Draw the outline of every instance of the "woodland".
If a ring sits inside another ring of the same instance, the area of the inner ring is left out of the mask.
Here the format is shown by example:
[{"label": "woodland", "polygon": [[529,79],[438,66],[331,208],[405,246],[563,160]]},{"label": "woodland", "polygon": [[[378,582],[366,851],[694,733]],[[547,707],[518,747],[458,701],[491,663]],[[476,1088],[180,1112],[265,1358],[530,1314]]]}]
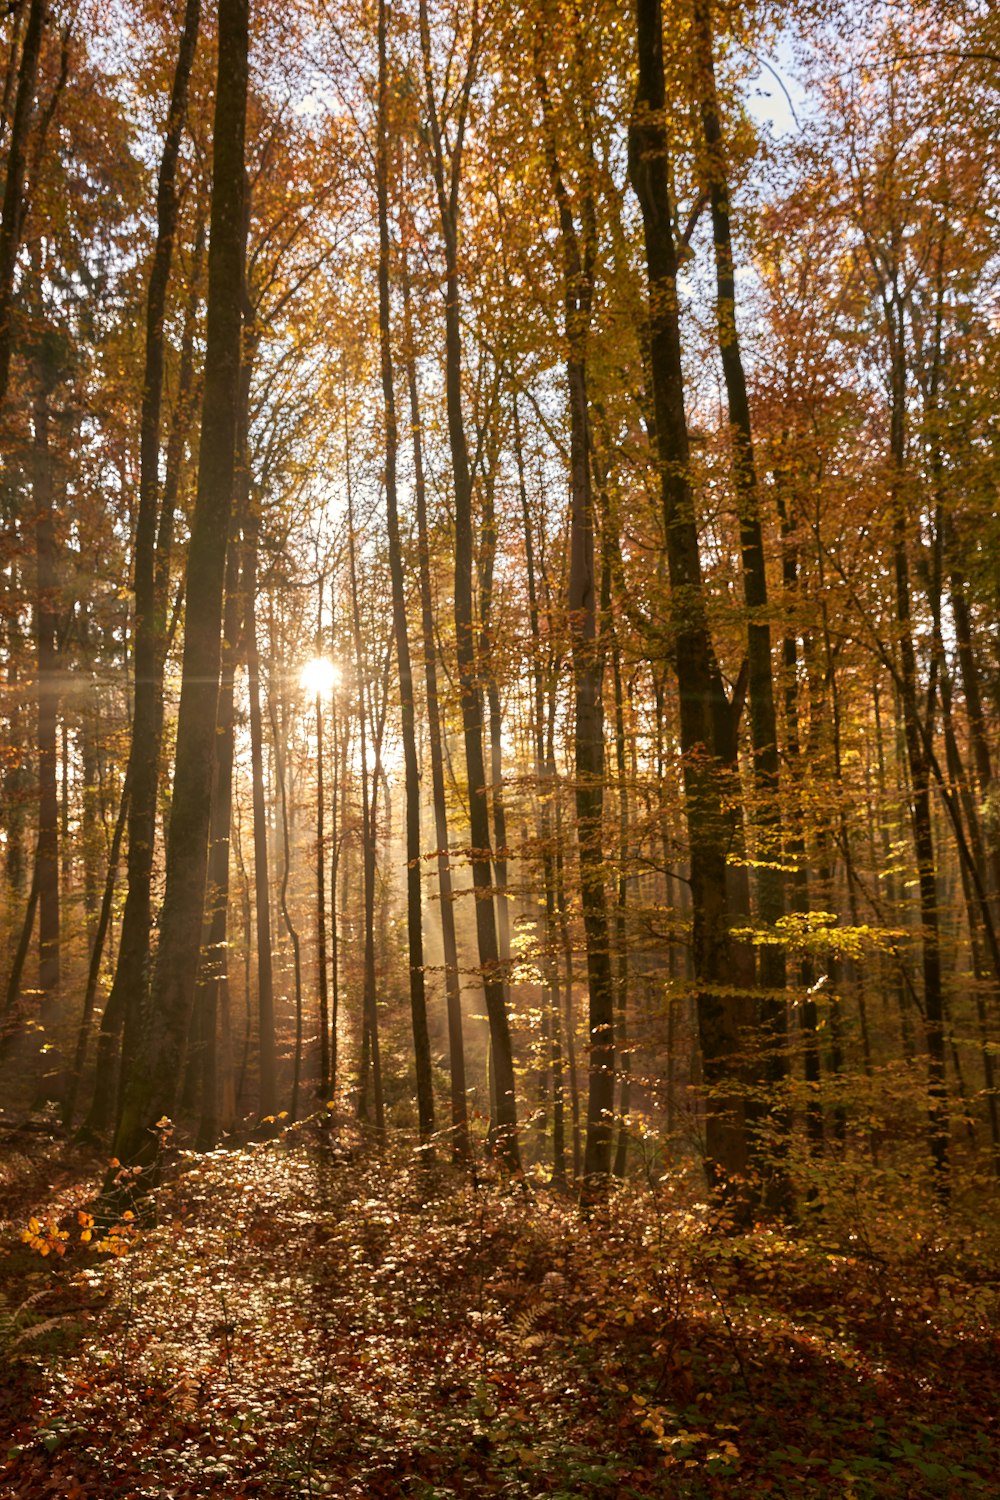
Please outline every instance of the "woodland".
[{"label": "woodland", "polygon": [[409,1496],[990,1496],[998,1486],[1000,1067],[1000,253],[1000,22],[988,0],[820,0],[794,7],[747,0],[266,0],[11,0],[0,17],[0,1347],[0,1497]]}]

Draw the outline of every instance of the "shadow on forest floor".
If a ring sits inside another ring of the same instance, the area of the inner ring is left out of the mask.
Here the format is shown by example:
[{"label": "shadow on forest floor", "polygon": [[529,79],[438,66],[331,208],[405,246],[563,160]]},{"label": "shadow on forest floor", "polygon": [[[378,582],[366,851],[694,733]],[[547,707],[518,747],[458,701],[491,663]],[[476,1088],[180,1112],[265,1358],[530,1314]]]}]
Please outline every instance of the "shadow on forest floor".
[{"label": "shadow on forest floor", "polygon": [[0,1497],[123,1497],[455,1497],[815,1496],[900,1497],[996,1495],[999,1467],[998,1271],[992,1248],[975,1228],[859,1198],[802,1233],[712,1234],[706,1207],[691,1202],[680,1178],[622,1190],[589,1222],[562,1198],[470,1185],[443,1168],[423,1169],[399,1151],[374,1159],[305,1126],[259,1148],[192,1158],[158,1196],[155,1229],[91,1230],[85,1213],[96,1165],[52,1145],[29,1152],[20,1193],[2,1183],[4,1297],[0,1319],[7,1373],[0,1395],[0,1421],[11,1435],[0,1457]]}]

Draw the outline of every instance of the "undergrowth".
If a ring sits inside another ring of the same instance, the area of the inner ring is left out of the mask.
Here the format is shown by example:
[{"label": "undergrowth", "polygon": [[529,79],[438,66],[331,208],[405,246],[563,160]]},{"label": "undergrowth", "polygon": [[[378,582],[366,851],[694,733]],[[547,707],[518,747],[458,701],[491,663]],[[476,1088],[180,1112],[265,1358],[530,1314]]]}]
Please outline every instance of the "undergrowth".
[{"label": "undergrowth", "polygon": [[[679,1175],[620,1189],[590,1217],[547,1189],[511,1190],[496,1180],[467,1181],[397,1150],[373,1156],[344,1134],[331,1144],[312,1125],[250,1150],[189,1157],[156,1198],[156,1225],[120,1234],[128,1253],[100,1254],[78,1190],[34,1208],[36,1223],[68,1236],[65,1255],[32,1256],[30,1297],[0,1309],[12,1377],[22,1395],[0,1471],[2,1497],[289,1497],[507,1497],[792,1496],[906,1497],[996,1495],[999,1378],[997,1250],[974,1209],[917,1210],[901,1179],[844,1176],[803,1228],[725,1234]],[[64,1335],[51,1342],[24,1336],[45,1320]]]}]

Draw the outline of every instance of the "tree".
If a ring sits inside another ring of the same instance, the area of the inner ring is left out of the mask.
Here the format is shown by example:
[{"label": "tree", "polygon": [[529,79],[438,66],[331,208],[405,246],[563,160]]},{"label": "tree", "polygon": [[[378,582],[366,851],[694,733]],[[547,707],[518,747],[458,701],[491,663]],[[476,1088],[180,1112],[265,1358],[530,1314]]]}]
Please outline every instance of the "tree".
[{"label": "tree", "polygon": [[[149,979],[153,873],[163,717],[162,705],[168,601],[167,594],[176,495],[166,485],[160,498],[161,417],[165,360],[165,318],[179,212],[178,161],[187,108],[188,90],[200,26],[200,0],[188,0],[178,51],[157,186],[157,231],[147,291],[145,363],[140,422],[140,468],[133,562],[134,616],[133,670],[135,683],[129,761],[128,884],[115,977],[107,1008],[115,1016],[124,1017],[126,1053],[134,1053],[140,1021],[138,1002]],[[108,1063],[105,1058],[103,1089],[109,1089]]]},{"label": "tree", "polygon": [[[563,264],[563,296],[570,434],[571,509],[568,596],[575,693],[575,775],[582,900],[586,938],[589,999],[590,1078],[584,1173],[589,1192],[611,1175],[614,1095],[614,1009],[603,840],[604,780],[603,645],[599,637],[599,584],[595,555],[595,506],[593,497],[588,386],[588,347],[594,290],[596,219],[594,199],[595,166],[588,105],[583,103],[583,150],[576,195],[580,202],[580,224],[577,228],[560,160],[548,84],[536,32],[535,69],[548,171],[559,219]],[[571,67],[584,102],[588,96],[581,30],[573,27]]]},{"label": "tree", "polygon": [[670,587],[670,647],[680,700],[680,741],[684,762],[685,813],[688,827],[694,963],[699,1031],[707,1090],[706,1163],[710,1182],[735,1192],[749,1165],[741,1071],[746,1019],[746,998],[731,994],[725,859],[733,837],[733,819],[725,804],[723,766],[732,758],[730,746],[738,710],[727,698],[709,631],[690,477],[690,445],[685,410],[677,293],[678,254],[666,132],[662,10],[657,0],[637,0],[638,84],[630,131],[629,170],[643,216],[649,296],[649,369],[655,416],[655,436]]},{"label": "tree", "polygon": [[407,618],[397,488],[398,435],[390,317],[389,150],[388,6],[385,0],[379,0],[378,25],[378,86],[376,168],[379,232],[379,318],[381,375],[385,412],[385,477],[387,524],[393,607],[393,625],[397,663],[405,776],[407,885],[407,925],[410,999],[414,1046],[420,1139],[427,1144],[434,1130],[434,1106],[425,995],[420,866],[421,855],[419,770],[417,753],[414,687]]},{"label": "tree", "polygon": [[116,1140],[117,1155],[128,1160],[148,1160],[156,1145],[150,1128],[173,1108],[191,1013],[203,914],[221,648],[222,594],[235,476],[245,235],[244,141],[248,68],[248,0],[220,0],[218,81],[216,95],[204,390],[197,493],[187,567],[184,659],[167,856],[166,887],[154,973],[137,1061],[127,1084]]},{"label": "tree", "polygon": [[[475,638],[472,583],[473,545],[473,490],[463,410],[459,272],[458,265],[460,187],[464,142],[482,38],[482,22],[475,2],[468,20],[467,57],[456,95],[445,99],[444,110],[440,109],[435,93],[431,33],[426,0],[420,0],[420,37],[433,172],[445,258],[445,356],[446,398],[455,510],[454,612],[470,813],[471,853],[479,960],[489,1023],[495,1083],[495,1114],[499,1152],[511,1170],[520,1170],[513,1057],[498,946],[491,871],[491,845],[482,728],[482,707],[476,681]],[[448,142],[441,115],[454,115],[454,135]]]}]

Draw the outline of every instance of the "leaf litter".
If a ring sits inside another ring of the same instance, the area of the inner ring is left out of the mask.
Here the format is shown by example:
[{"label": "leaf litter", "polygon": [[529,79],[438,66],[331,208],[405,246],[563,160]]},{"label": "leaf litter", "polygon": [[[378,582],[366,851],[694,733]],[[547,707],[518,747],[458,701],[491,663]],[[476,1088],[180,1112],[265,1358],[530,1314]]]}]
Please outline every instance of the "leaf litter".
[{"label": "leaf litter", "polygon": [[[563,1195],[508,1186],[484,1169],[471,1181],[396,1148],[373,1155],[345,1131],[333,1142],[310,1124],[250,1150],[180,1155],[180,1169],[156,1196],[154,1226],[123,1225],[112,1254],[99,1254],[81,1184],[32,1209],[9,1253],[38,1301],[0,1316],[9,1376],[4,1397],[12,1431],[0,1456],[0,1497],[21,1500],[189,1500],[196,1496],[443,1500],[492,1494],[527,1500],[732,1495],[895,1497],[994,1494],[998,1463],[998,1280],[982,1231],[936,1223],[915,1240],[912,1219],[830,1212],[807,1233],[766,1229],[726,1234],[680,1176],[619,1188],[588,1218]],[[31,1238],[66,1247],[44,1257]],[[28,1325],[49,1321],[39,1338],[24,1338]]]}]

